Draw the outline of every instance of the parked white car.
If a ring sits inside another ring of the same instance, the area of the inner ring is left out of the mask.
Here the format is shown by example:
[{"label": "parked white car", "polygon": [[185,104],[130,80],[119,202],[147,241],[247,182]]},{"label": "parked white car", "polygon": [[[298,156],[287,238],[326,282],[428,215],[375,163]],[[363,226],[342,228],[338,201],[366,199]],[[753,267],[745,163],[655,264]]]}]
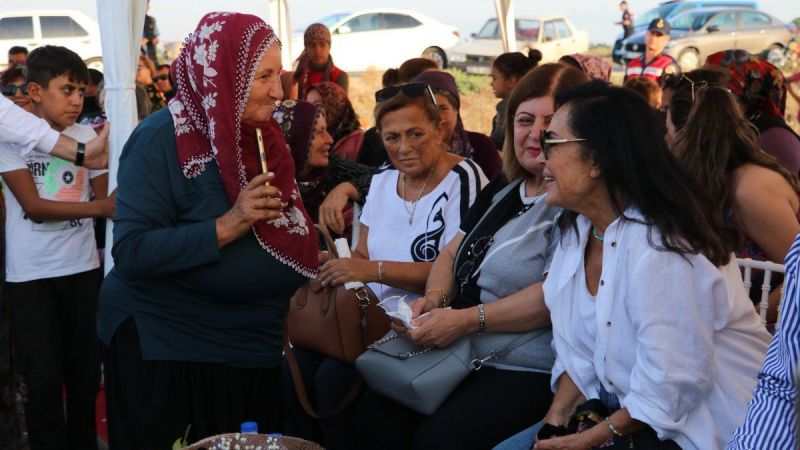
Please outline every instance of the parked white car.
[{"label": "parked white car", "polygon": [[[397,67],[407,59],[424,56],[434,60],[442,67],[448,67],[448,50],[459,41],[460,36],[456,27],[442,23],[425,15],[412,11],[396,9],[369,9],[350,14],[329,16],[326,24],[330,29],[332,37],[331,54],[336,65],[345,71],[360,72],[372,67],[380,70]],[[301,32],[294,34],[292,46],[293,58],[297,58],[303,50],[303,35]]]},{"label": "parked white car", "polygon": [[92,68],[102,69],[102,52],[99,26],[96,21],[79,11],[73,10],[39,10],[35,11],[24,11],[4,12],[0,13],[0,67],[5,67],[8,50],[14,46],[25,46],[29,51],[44,45],[57,45],[66,47],[76,52]]},{"label": "parked white car", "polygon": [[[528,49],[538,49],[542,54],[542,63],[557,61],[562,56],[569,54],[587,52],[589,47],[588,32],[576,29],[569,19],[564,16],[548,16],[537,18],[516,18],[515,23],[517,45],[516,50],[527,54]],[[493,18],[488,20],[479,32],[473,34],[472,38],[452,48],[449,52],[449,58],[450,66],[459,68],[469,73],[489,74],[493,60],[504,52],[497,19]]]}]

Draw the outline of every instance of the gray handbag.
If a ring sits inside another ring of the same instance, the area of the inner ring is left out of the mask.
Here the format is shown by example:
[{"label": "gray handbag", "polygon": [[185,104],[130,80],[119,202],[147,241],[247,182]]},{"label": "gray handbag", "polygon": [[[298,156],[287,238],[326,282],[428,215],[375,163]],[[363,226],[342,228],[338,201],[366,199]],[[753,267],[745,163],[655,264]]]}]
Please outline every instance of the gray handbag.
[{"label": "gray handbag", "polygon": [[522,334],[501,349],[479,358],[474,358],[472,353],[471,336],[463,336],[446,348],[429,347],[421,347],[391,331],[382,339],[369,346],[367,351],[356,359],[356,367],[368,385],[376,392],[420,413],[427,415],[433,414],[452,392],[469,374],[473,370],[479,370],[485,362],[502,355],[548,331],[536,330]]}]

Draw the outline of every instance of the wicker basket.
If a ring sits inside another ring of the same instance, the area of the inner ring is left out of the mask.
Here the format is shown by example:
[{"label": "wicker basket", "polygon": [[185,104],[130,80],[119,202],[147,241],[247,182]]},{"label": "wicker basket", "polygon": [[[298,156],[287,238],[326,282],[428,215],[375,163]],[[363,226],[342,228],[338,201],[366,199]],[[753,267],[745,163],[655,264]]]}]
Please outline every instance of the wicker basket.
[{"label": "wicker basket", "polygon": [[230,433],[209,437],[181,450],[184,450],[284,450],[324,450],[324,448],[315,443],[298,438],[283,436],[270,436],[262,434],[252,434]]}]

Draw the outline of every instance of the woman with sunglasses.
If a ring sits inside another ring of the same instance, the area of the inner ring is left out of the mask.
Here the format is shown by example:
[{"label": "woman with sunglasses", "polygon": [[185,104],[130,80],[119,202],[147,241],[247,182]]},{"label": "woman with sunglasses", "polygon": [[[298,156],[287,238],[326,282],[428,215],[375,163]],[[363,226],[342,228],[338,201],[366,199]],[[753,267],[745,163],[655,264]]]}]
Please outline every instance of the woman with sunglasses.
[{"label": "woman with sunglasses", "polygon": [[31,113],[32,109],[31,100],[27,93],[26,73],[25,66],[19,65],[4,71],[0,77],[0,91],[2,95],[11,100],[14,104]]},{"label": "woman with sunglasses", "polygon": [[[558,108],[549,125],[542,151],[548,203],[566,209],[559,220],[562,234],[551,265],[560,269],[547,278],[542,288],[552,322],[556,360],[551,376],[555,395],[534,449],[589,449],[608,445],[611,440],[620,448],[705,450],[722,448],[743,418],[769,338],[748,300],[732,252],[736,234],[724,224],[723,214],[704,190],[669,153],[664,140],[664,127],[653,110],[638,93],[601,82],[592,82],[557,97]],[[596,425],[579,433],[567,427],[582,397],[591,400],[576,410],[593,412],[586,420]]]},{"label": "woman with sunglasses", "polygon": [[546,64],[533,69],[520,79],[509,97],[506,122],[506,147],[503,152],[503,175],[492,181],[481,194],[457,233],[437,259],[427,280],[424,296],[411,304],[417,327],[409,331],[395,323],[393,328],[420,345],[447,346],[462,336],[470,335],[474,354],[481,357],[511,345],[518,345],[470,374],[432,416],[421,415],[371,391],[360,401],[357,422],[363,424],[361,448],[401,449],[415,448],[487,449],[543,417],[552,398],[549,382],[553,359],[549,318],[541,292],[541,284],[548,270],[558,233],[554,223],[561,209],[546,205],[542,162],[536,160],[541,150],[539,133],[545,129],[553,113],[555,93],[588,80],[580,70],[560,64]]},{"label": "woman with sunglasses", "polygon": [[[433,262],[456,233],[468,210],[487,181],[477,164],[447,151],[440,114],[433,91],[426,84],[412,83],[384,89],[376,93],[375,121],[391,164],[373,176],[369,193],[360,218],[362,224],[357,246],[352,257],[329,260],[322,265],[318,279],[323,286],[336,286],[353,281],[366,282],[380,300],[399,295],[408,302],[422,295]],[[311,400],[320,415],[326,416],[336,409],[358,378],[355,366],[302,349],[294,348],[307,386],[315,386]],[[362,429],[354,417],[355,409],[353,403],[335,416],[315,422],[300,407],[296,395],[290,392],[287,399],[290,409],[290,433],[322,442],[329,449],[353,449],[355,437]]]},{"label": "woman with sunglasses", "polygon": [[[692,81],[696,78],[693,72],[689,72],[685,81],[672,89],[671,102],[672,106],[667,115],[667,127],[671,132],[672,151],[682,164],[710,194],[719,210],[725,214],[728,224],[739,232],[740,238],[735,248],[736,256],[763,261],[783,262],[794,239],[800,229],[798,215],[800,211],[799,185],[796,175],[789,172],[759,146],[757,131],[746,118],[736,96],[716,83],[709,84]],[[770,304],[776,304],[780,296],[780,278],[773,281],[773,292]],[[758,273],[754,281],[751,298],[760,298],[759,288],[763,273]],[[768,319],[771,323],[775,320],[776,313],[770,312]],[[692,107],[687,112],[686,105]]]}]

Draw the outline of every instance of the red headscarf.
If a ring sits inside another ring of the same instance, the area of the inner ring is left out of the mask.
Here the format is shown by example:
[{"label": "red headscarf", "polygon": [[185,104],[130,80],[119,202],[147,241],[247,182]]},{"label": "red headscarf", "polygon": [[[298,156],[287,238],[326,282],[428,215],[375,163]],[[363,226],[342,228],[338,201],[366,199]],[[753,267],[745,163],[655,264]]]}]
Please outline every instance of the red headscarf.
[{"label": "red headscarf", "polygon": [[785,80],[782,72],[773,65],[761,57],[755,56],[743,50],[727,50],[715,53],[707,57],[706,64],[710,66],[720,67],[727,71],[729,75],[728,88],[739,97],[744,105],[746,115],[752,120],[760,116],[774,117],[782,119],[786,103],[786,93]]},{"label": "red headscarf", "polygon": [[214,12],[203,17],[194,33],[187,38],[180,55],[172,64],[171,71],[175,78],[177,94],[169,104],[175,127],[178,160],[186,178],[193,178],[204,171],[207,163],[214,159],[217,164],[225,190],[232,204],[250,180],[261,172],[255,133],[256,127],[262,129],[269,170],[275,174],[272,184],[280,189],[284,205],[283,216],[273,220],[256,222],[253,230],[261,246],[277,259],[307,277],[315,277],[317,266],[317,237],[311,220],[304,208],[294,176],[294,165],[281,131],[275,120],[256,124],[243,124],[242,118],[256,70],[267,50],[274,44],[280,44],[271,27],[256,16],[236,13]]}]

